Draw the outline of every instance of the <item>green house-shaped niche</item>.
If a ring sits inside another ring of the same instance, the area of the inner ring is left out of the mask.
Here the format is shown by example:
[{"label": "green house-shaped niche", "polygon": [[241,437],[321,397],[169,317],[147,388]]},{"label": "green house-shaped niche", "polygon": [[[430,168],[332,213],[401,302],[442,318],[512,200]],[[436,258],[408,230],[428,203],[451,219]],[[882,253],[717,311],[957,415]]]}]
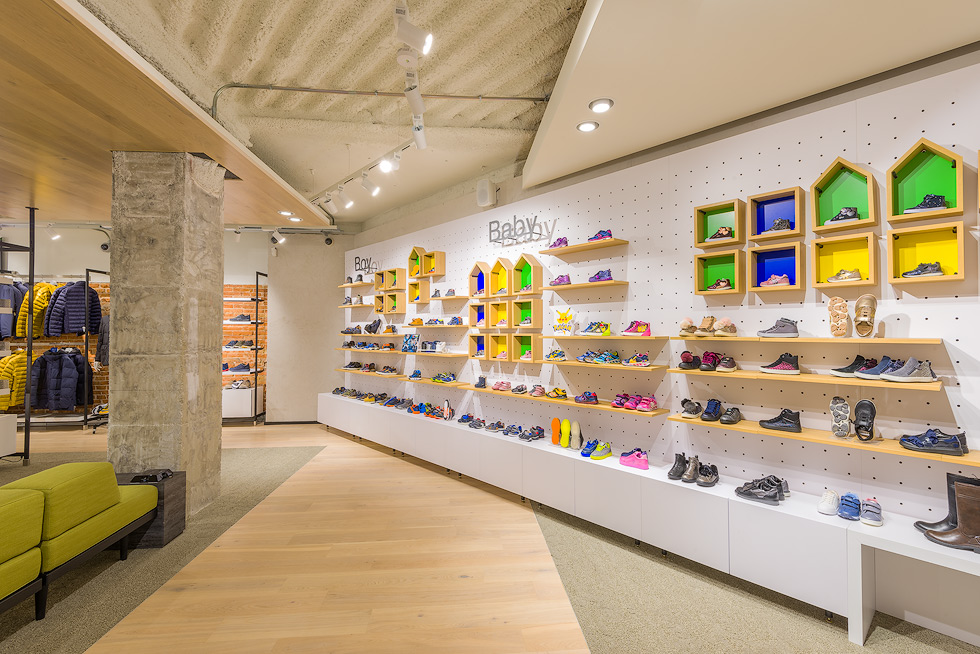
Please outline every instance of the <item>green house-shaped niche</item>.
[{"label": "green house-shaped niche", "polygon": [[[954,152],[923,138],[894,163],[888,171],[887,180],[887,205],[888,219],[891,223],[963,215],[963,158]],[[943,197],[944,203],[931,202],[926,204],[931,206],[920,207],[927,195]]]},{"label": "green house-shaped niche", "polygon": [[[878,224],[878,198],[877,185],[871,171],[838,157],[817,179],[811,187],[811,211],[812,231],[817,234],[859,227],[866,228]],[[857,208],[857,220],[832,220],[846,207]]]},{"label": "green house-shaped niche", "polygon": [[529,254],[522,254],[514,266],[514,288],[511,292],[517,295],[533,295],[541,293],[543,281],[543,271],[542,267],[535,257]]}]

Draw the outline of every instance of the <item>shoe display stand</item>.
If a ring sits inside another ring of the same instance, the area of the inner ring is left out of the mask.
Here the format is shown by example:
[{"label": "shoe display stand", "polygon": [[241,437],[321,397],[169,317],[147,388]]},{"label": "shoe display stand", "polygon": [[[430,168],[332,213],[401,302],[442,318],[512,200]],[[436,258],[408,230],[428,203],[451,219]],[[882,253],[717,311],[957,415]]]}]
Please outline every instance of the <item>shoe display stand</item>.
[{"label": "shoe display stand", "polygon": [[[222,380],[252,376],[250,388],[222,388],[222,419],[227,422],[238,421],[252,421],[254,424],[265,411],[264,403],[265,389],[259,377],[266,372],[263,366],[265,346],[265,331],[260,327],[266,323],[262,316],[267,314],[267,303],[268,285],[259,283],[268,277],[266,273],[256,272],[254,289],[247,290],[248,297],[235,295],[227,293],[223,298],[224,312],[234,314],[247,313],[256,319],[248,322],[223,320],[223,342],[230,340],[243,340],[247,337],[254,345],[248,348],[234,348],[222,347],[222,352],[232,354],[250,353],[252,359],[248,371],[222,371]],[[343,308],[356,308],[348,305]],[[238,326],[237,330],[231,326]]]},{"label": "shoe display stand", "polygon": [[831,375],[802,372],[798,375],[781,375],[769,373],[758,370],[747,370],[741,369],[730,372],[687,370],[676,368],[672,368],[667,371],[673,373],[709,377],[721,380],[732,379],[746,379],[784,383],[808,383],[875,388],[882,388],[892,390],[904,390],[926,392],[934,392],[941,391],[943,382],[939,380],[931,382],[907,383],[892,382],[885,380],[870,380],[853,377],[838,377]]},{"label": "shoe display stand", "polygon": [[543,290],[559,293],[572,290],[591,289],[616,286],[626,286],[630,282],[623,280],[607,280],[609,281],[590,282],[552,286],[545,287]]},{"label": "shoe display stand", "polygon": [[[958,216],[964,213],[963,203],[964,193],[963,186],[964,169],[962,156],[929,140],[922,138],[890,167],[886,174],[887,220],[892,223]],[[927,194],[943,195],[946,201],[947,207],[905,214],[904,210],[917,206]]]},{"label": "shoe display stand", "polygon": [[[509,334],[509,347],[508,351],[511,355],[513,361],[531,364],[539,363],[543,356],[542,349],[542,340],[539,335],[529,334]],[[523,358],[530,352],[529,359]]]},{"label": "shoe display stand", "polygon": [[574,254],[608,248],[628,245],[630,241],[616,238],[609,238],[581,243],[573,244],[564,247],[541,250],[537,254],[549,255],[557,257],[561,257]]},{"label": "shoe display stand", "polygon": [[[817,179],[810,188],[811,204],[811,231],[815,234],[858,228],[869,228],[878,224],[878,188],[873,175],[869,170],[838,157]],[[843,207],[856,207],[859,219],[854,221],[830,222]]]},{"label": "shoe display stand", "polygon": [[508,259],[502,258],[498,258],[491,268],[487,293],[488,297],[487,299],[492,301],[501,298],[512,298],[515,292],[514,281],[514,266]]},{"label": "shoe display stand", "polygon": [[488,334],[487,339],[488,349],[487,347],[488,358],[497,361],[502,361],[511,362],[510,339],[508,334]]},{"label": "shoe display stand", "polygon": [[374,282],[375,291],[405,291],[407,287],[406,284],[406,271],[402,268],[393,268],[375,272],[375,284]]},{"label": "shoe display stand", "polygon": [[[521,298],[512,301],[510,309],[511,319],[514,327],[520,330],[541,330],[543,322],[543,307],[541,299]],[[524,320],[530,320],[529,324],[524,324]]]},{"label": "shoe display stand", "polygon": [[350,289],[363,287],[368,286],[374,287],[376,282],[372,281],[363,281],[359,282],[354,282],[342,284],[338,285],[338,288],[345,289]]},{"label": "shoe display stand", "polygon": [[[695,294],[709,296],[739,294],[744,293],[744,273],[745,265],[744,252],[740,249],[735,250],[716,251],[694,255],[694,268]],[[729,279],[732,284],[731,288],[712,290],[708,288],[720,279]]]},{"label": "shoe display stand", "polygon": [[418,279],[408,284],[408,302],[411,304],[427,304],[430,300],[430,292],[429,281],[426,279]]},{"label": "shoe display stand", "polygon": [[578,367],[596,369],[614,370],[632,373],[640,373],[667,370],[667,366],[663,365],[637,366],[633,366],[618,364],[600,364],[581,362],[573,360],[565,361],[553,361],[543,360],[536,363],[555,365],[561,367]]},{"label": "shoe display stand", "polygon": [[[886,274],[888,282],[893,285],[962,281],[965,277],[964,270],[966,263],[964,245],[964,222],[953,222],[888,230],[886,239],[887,245],[887,255]],[[902,277],[902,272],[914,269],[921,262],[937,262],[941,264],[944,275],[940,276]]]},{"label": "shoe display stand", "polygon": [[354,374],[384,378],[388,379],[403,380],[408,379],[404,374],[390,375],[381,374],[375,371],[376,372],[363,371],[358,369],[338,368],[334,371],[345,373]]},{"label": "shoe display stand", "polygon": [[486,350],[488,336],[481,334],[470,334],[468,337],[468,354],[471,359],[484,360],[488,359],[487,348]]},{"label": "shoe display stand", "polygon": [[[536,258],[529,254],[524,253],[518,258],[514,266],[514,272],[513,276],[514,284],[513,293],[518,296],[535,295],[540,294],[543,286],[543,270],[541,265]],[[529,286],[530,290],[521,290]]]},{"label": "shoe display stand", "polygon": [[411,383],[438,386],[450,388],[457,388],[461,386],[462,382],[443,382],[435,381],[429,378],[413,379],[406,376],[403,380]]},{"label": "shoe display stand", "polygon": [[485,328],[494,329],[512,329],[515,325],[511,310],[512,306],[511,301],[503,300],[498,301],[492,300],[486,304]]},{"label": "shoe display stand", "polygon": [[[740,199],[733,199],[700,206],[694,208],[695,238],[695,248],[708,249],[745,244],[745,202]],[[713,239],[709,238],[721,227],[730,228],[734,234],[730,237]]]},{"label": "shoe display stand", "polygon": [[[822,238],[815,238],[810,242],[811,284],[814,288],[823,288],[827,289],[877,285],[878,253],[878,240],[873,231]],[[858,269],[862,279],[842,282],[827,282],[828,278],[835,275],[840,271]]]},{"label": "shoe display stand", "polygon": [[469,306],[469,328],[484,331],[492,328],[489,326],[487,305],[480,301],[473,301]]},{"label": "shoe display stand", "polygon": [[468,289],[469,298],[474,301],[484,301],[488,299],[490,294],[489,287],[491,268],[489,264],[478,261],[474,265],[469,274]]},{"label": "shoe display stand", "polygon": [[[778,239],[797,237],[803,237],[805,230],[805,213],[804,190],[798,187],[752,195],[747,198],[748,214],[748,240],[758,243]],[[789,230],[768,231],[778,219],[788,220],[791,226]]]},{"label": "shoe display stand", "polygon": [[463,384],[461,388],[482,393],[491,393],[499,396],[512,397],[528,400],[561,405],[567,407],[583,408],[587,410],[608,411],[640,417],[653,418],[670,412],[665,409],[658,409],[648,412],[624,409],[611,406],[611,400],[598,399],[598,404],[586,404],[576,403],[571,396],[567,399],[557,399],[545,396],[535,397],[528,394],[515,394],[510,391],[496,391],[491,388],[478,388],[470,384]]},{"label": "shoe display stand", "polygon": [[373,309],[374,307],[373,298],[359,304],[346,304],[338,305],[338,309]]},{"label": "shoe display stand", "polygon": [[[347,348],[339,347],[333,349],[340,351],[360,352],[361,353],[374,355],[375,354],[384,354],[405,355],[410,353],[402,352],[398,350],[364,349],[356,348]],[[340,369],[345,371],[347,369]]]},{"label": "shoe display stand", "polygon": [[[755,293],[777,291],[799,290],[804,288],[803,279],[803,264],[802,245],[799,241],[794,243],[774,244],[752,247],[748,249],[749,290]],[[790,283],[786,285],[770,286],[761,286],[762,283],[774,275],[787,275]]]}]

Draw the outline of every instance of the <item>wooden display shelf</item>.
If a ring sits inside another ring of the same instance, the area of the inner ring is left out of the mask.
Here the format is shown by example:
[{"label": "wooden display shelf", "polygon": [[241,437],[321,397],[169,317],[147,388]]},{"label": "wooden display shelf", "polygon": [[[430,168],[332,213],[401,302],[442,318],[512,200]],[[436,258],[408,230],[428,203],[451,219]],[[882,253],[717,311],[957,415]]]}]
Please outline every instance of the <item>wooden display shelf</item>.
[{"label": "wooden display shelf", "polygon": [[[719,295],[740,294],[744,293],[745,255],[743,249],[716,251],[695,254],[693,259],[695,270],[694,274],[695,288],[695,294],[709,296]],[[733,287],[726,289],[711,290],[707,288],[722,278],[728,279]]]},{"label": "wooden display shelf", "polygon": [[574,284],[569,284],[553,286],[548,286],[543,289],[558,292],[566,290],[576,290],[588,288],[595,288],[617,286],[624,286],[629,284],[629,281],[619,280],[608,280],[610,281],[590,282]]},{"label": "wooden display shelf", "polygon": [[[964,169],[962,156],[927,139],[922,138],[888,169],[886,177],[887,218],[890,223],[896,223],[937,218],[945,218],[962,215],[964,211],[963,203],[964,193]],[[902,213],[907,209],[915,206],[923,200],[925,192],[945,196],[948,206],[944,208],[908,214]]]},{"label": "wooden display shelf", "polygon": [[885,380],[868,380],[855,377],[839,377],[828,375],[802,372],[798,375],[781,375],[753,370],[737,370],[729,373],[695,370],[685,370],[677,368],[670,368],[667,372],[672,373],[723,379],[727,378],[782,382],[811,383],[844,386],[879,388],[884,388],[892,390],[909,390],[930,391],[934,392],[942,390],[942,381],[910,383],[892,382]]},{"label": "wooden display shelf", "polygon": [[[750,241],[757,242],[803,236],[805,221],[805,205],[804,200],[805,194],[802,188],[798,187],[790,188],[753,195],[747,198],[748,208],[748,237]],[[764,225],[771,225],[775,220],[780,218],[789,220],[791,224],[791,229],[773,232],[765,232]]]},{"label": "wooden display shelf", "polygon": [[[477,261],[471,269],[468,282],[468,299],[479,300],[484,300],[489,293],[491,266],[485,262]],[[483,290],[483,296],[476,296],[476,292]]]},{"label": "wooden display shelf", "polygon": [[342,332],[338,334],[350,340],[356,340],[359,338],[385,338],[398,339],[405,335],[405,333],[385,334],[379,333],[375,334],[367,333],[363,333],[346,334]]},{"label": "wooden display shelf", "polygon": [[454,388],[458,388],[466,386],[463,382],[455,381],[457,382],[440,382],[434,381],[430,378],[412,379],[406,376],[405,381],[412,383]]},{"label": "wooden display shelf", "polygon": [[355,348],[347,348],[339,347],[334,349],[339,351],[343,351],[358,352],[368,354],[387,354],[404,355],[409,354],[398,350],[375,350]]},{"label": "wooden display shelf", "polygon": [[386,375],[375,372],[367,372],[354,369],[338,368],[334,370],[345,373],[356,374],[379,377],[389,379],[402,380],[406,379],[406,376],[402,374],[390,375]]},{"label": "wooden display shelf", "polygon": [[242,353],[247,352],[264,350],[266,348],[259,346],[252,346],[243,348],[235,347],[221,347],[222,351],[227,352],[238,352]]},{"label": "wooden display shelf", "polygon": [[364,286],[373,286],[375,285],[373,281],[362,281],[360,282],[353,282],[348,284],[344,284],[338,285],[338,288],[356,288]]},{"label": "wooden display shelf", "polygon": [[[811,230],[815,235],[835,231],[872,227],[878,224],[878,188],[873,173],[838,156],[810,187],[811,217]],[[858,212],[858,220],[838,223],[828,222],[845,206],[855,206]]]},{"label": "wooden display shelf", "polygon": [[[505,258],[498,258],[491,267],[488,285],[486,293],[493,299],[514,297],[515,292],[514,283],[514,264]],[[505,293],[499,293],[502,289]]]},{"label": "wooden display shelf", "polygon": [[264,373],[264,369],[252,369],[248,371],[232,371],[228,370],[222,371],[222,376],[249,376]]},{"label": "wooden display shelf", "polygon": [[[886,278],[890,284],[895,285],[960,281],[965,279],[964,269],[966,265],[964,239],[965,228],[963,221],[894,229],[887,232],[887,253]],[[940,263],[945,274],[941,276],[904,278],[902,272],[913,269],[920,263],[936,262]]]},{"label": "wooden display shelf", "polygon": [[[534,364],[540,361],[543,357],[542,348],[542,340],[540,335],[530,334],[510,334],[510,338],[508,348],[511,361],[528,364]],[[525,352],[530,352],[530,358],[526,359],[522,358]]]},{"label": "wooden display shelf", "polygon": [[375,309],[373,304],[362,303],[360,304],[354,304],[338,305],[338,308],[343,309],[364,308]]},{"label": "wooden display shelf", "polygon": [[980,454],[973,452],[964,456],[952,456],[912,451],[902,447],[897,439],[880,439],[869,441],[861,441],[853,436],[842,438],[834,436],[832,432],[807,428],[803,428],[801,432],[797,433],[766,429],[760,426],[757,421],[744,420],[734,425],[724,425],[717,421],[708,422],[697,419],[682,418],[680,413],[668,416],[667,420],[689,425],[795,440],[893,455],[926,459],[980,468]]},{"label": "wooden display shelf", "polygon": [[546,249],[538,252],[540,254],[545,254],[555,256],[560,256],[618,246],[628,245],[630,241],[616,238],[611,238],[576,244],[571,245],[559,248]]},{"label": "wooden display shelf", "polygon": [[419,351],[415,352],[410,352],[404,353],[407,355],[424,356],[444,358],[467,358],[468,354],[464,352],[426,352]]},{"label": "wooden display shelf", "polygon": [[[266,300],[263,298],[245,297],[223,297],[223,302],[238,303],[250,303],[263,302]],[[345,285],[340,287],[346,287]]]},{"label": "wooden display shelf", "polygon": [[[861,286],[875,286],[877,282],[877,236],[872,232],[812,239],[810,244],[811,260],[811,283],[814,288],[831,288]],[[856,269],[863,275],[861,280],[841,282],[827,282],[827,278],[838,273],[842,269],[852,270]]]},{"label": "wooden display shelf", "polygon": [[649,366],[630,366],[619,364],[598,364],[575,361],[551,361],[543,360],[535,363],[558,365],[562,367],[583,367],[595,369],[603,369],[618,370],[626,372],[650,372],[667,369],[667,365],[652,364]]},{"label": "wooden display shelf", "polygon": [[561,400],[548,397],[533,397],[528,394],[515,394],[510,391],[495,391],[490,388],[477,388],[470,383],[461,387],[466,390],[489,393],[500,396],[514,397],[528,400],[560,405],[569,408],[582,408],[626,414],[645,417],[653,417],[669,413],[667,409],[659,409],[649,412],[623,409],[612,407],[610,401],[600,399],[597,405],[575,403],[573,398]]},{"label": "wooden display shelf", "polygon": [[[695,247],[701,249],[707,249],[745,244],[745,202],[740,199],[733,199],[700,206],[694,208],[695,232]],[[731,227],[733,233],[732,237],[708,240],[721,226]],[[731,226],[719,224],[731,222]],[[724,218],[716,218],[716,216],[727,216]]]},{"label": "wooden display shelf", "polygon": [[668,336],[632,336],[614,335],[604,336],[582,335],[560,335],[548,334],[543,337],[559,340],[618,340],[629,341],[646,342],[654,340],[668,340]]},{"label": "wooden display shelf", "polygon": [[742,341],[782,343],[812,343],[829,344],[827,343],[890,345],[943,345],[943,338],[879,338],[871,337],[867,338],[855,337],[822,337],[772,338],[753,336],[755,337],[691,337],[671,336],[669,340],[694,341]]},{"label": "wooden display shelf", "polygon": [[430,291],[428,279],[416,279],[408,283],[407,299],[410,304],[427,304],[430,299]]},{"label": "wooden display shelf", "polygon": [[223,320],[223,325],[257,325],[264,324],[264,322],[259,320],[245,321]]},{"label": "wooden display shelf", "polygon": [[[803,264],[802,243],[798,242],[773,244],[748,248],[749,290],[755,293],[777,291],[800,290],[803,286]],[[792,284],[776,286],[761,286],[761,283],[769,278],[767,274],[781,274],[786,273],[791,279]],[[792,255],[792,264],[788,266],[774,257],[778,254]]]},{"label": "wooden display shelf", "polygon": [[405,325],[405,328],[422,329],[434,329],[445,328],[456,329],[467,328],[470,326],[465,324],[455,325],[441,324],[443,325],[428,325],[425,324],[421,325]]},{"label": "wooden display shelf", "polygon": [[[543,283],[543,270],[541,265],[536,258],[529,254],[523,253],[515,263],[513,277],[514,287],[512,290],[516,296],[526,296],[540,294]],[[524,291],[520,290],[529,285],[531,290]]]}]

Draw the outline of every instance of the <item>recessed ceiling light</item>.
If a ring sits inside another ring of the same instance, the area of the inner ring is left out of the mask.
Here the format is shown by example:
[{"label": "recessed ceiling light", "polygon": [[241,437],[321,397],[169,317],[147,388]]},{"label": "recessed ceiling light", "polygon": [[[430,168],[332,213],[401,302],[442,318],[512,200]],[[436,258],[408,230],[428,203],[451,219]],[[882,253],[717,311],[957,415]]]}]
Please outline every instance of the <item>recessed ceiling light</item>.
[{"label": "recessed ceiling light", "polygon": [[290,216],[294,214],[290,211],[284,211],[280,210],[278,213],[283,216]]},{"label": "recessed ceiling light", "polygon": [[365,190],[369,192],[372,197],[377,196],[381,190],[379,186],[370,179],[366,170],[362,174],[361,185]]},{"label": "recessed ceiling light", "polygon": [[301,222],[302,220],[302,218],[295,216],[290,216],[288,219],[289,221],[294,222]]},{"label": "recessed ceiling light", "polygon": [[592,121],[585,121],[577,125],[577,129],[582,132],[591,132],[597,129],[599,126],[598,122]]},{"label": "recessed ceiling light", "polygon": [[380,171],[384,173],[388,173],[393,170],[393,166],[391,161],[387,159],[380,160],[379,167]]},{"label": "recessed ceiling light", "polygon": [[604,113],[610,110],[614,104],[613,100],[606,98],[602,98],[591,101],[589,107],[594,113]]}]

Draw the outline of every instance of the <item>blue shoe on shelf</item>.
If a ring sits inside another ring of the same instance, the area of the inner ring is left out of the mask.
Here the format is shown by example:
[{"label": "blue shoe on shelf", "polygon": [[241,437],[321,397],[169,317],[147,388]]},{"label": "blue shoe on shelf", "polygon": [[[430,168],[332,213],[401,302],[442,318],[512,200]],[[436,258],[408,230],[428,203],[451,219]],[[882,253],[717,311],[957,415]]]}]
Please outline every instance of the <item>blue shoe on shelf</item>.
[{"label": "blue shoe on shelf", "polygon": [[860,519],[861,509],[861,500],[853,493],[847,493],[841,497],[839,509],[838,510],[838,516],[844,519],[849,520],[856,521]]}]

